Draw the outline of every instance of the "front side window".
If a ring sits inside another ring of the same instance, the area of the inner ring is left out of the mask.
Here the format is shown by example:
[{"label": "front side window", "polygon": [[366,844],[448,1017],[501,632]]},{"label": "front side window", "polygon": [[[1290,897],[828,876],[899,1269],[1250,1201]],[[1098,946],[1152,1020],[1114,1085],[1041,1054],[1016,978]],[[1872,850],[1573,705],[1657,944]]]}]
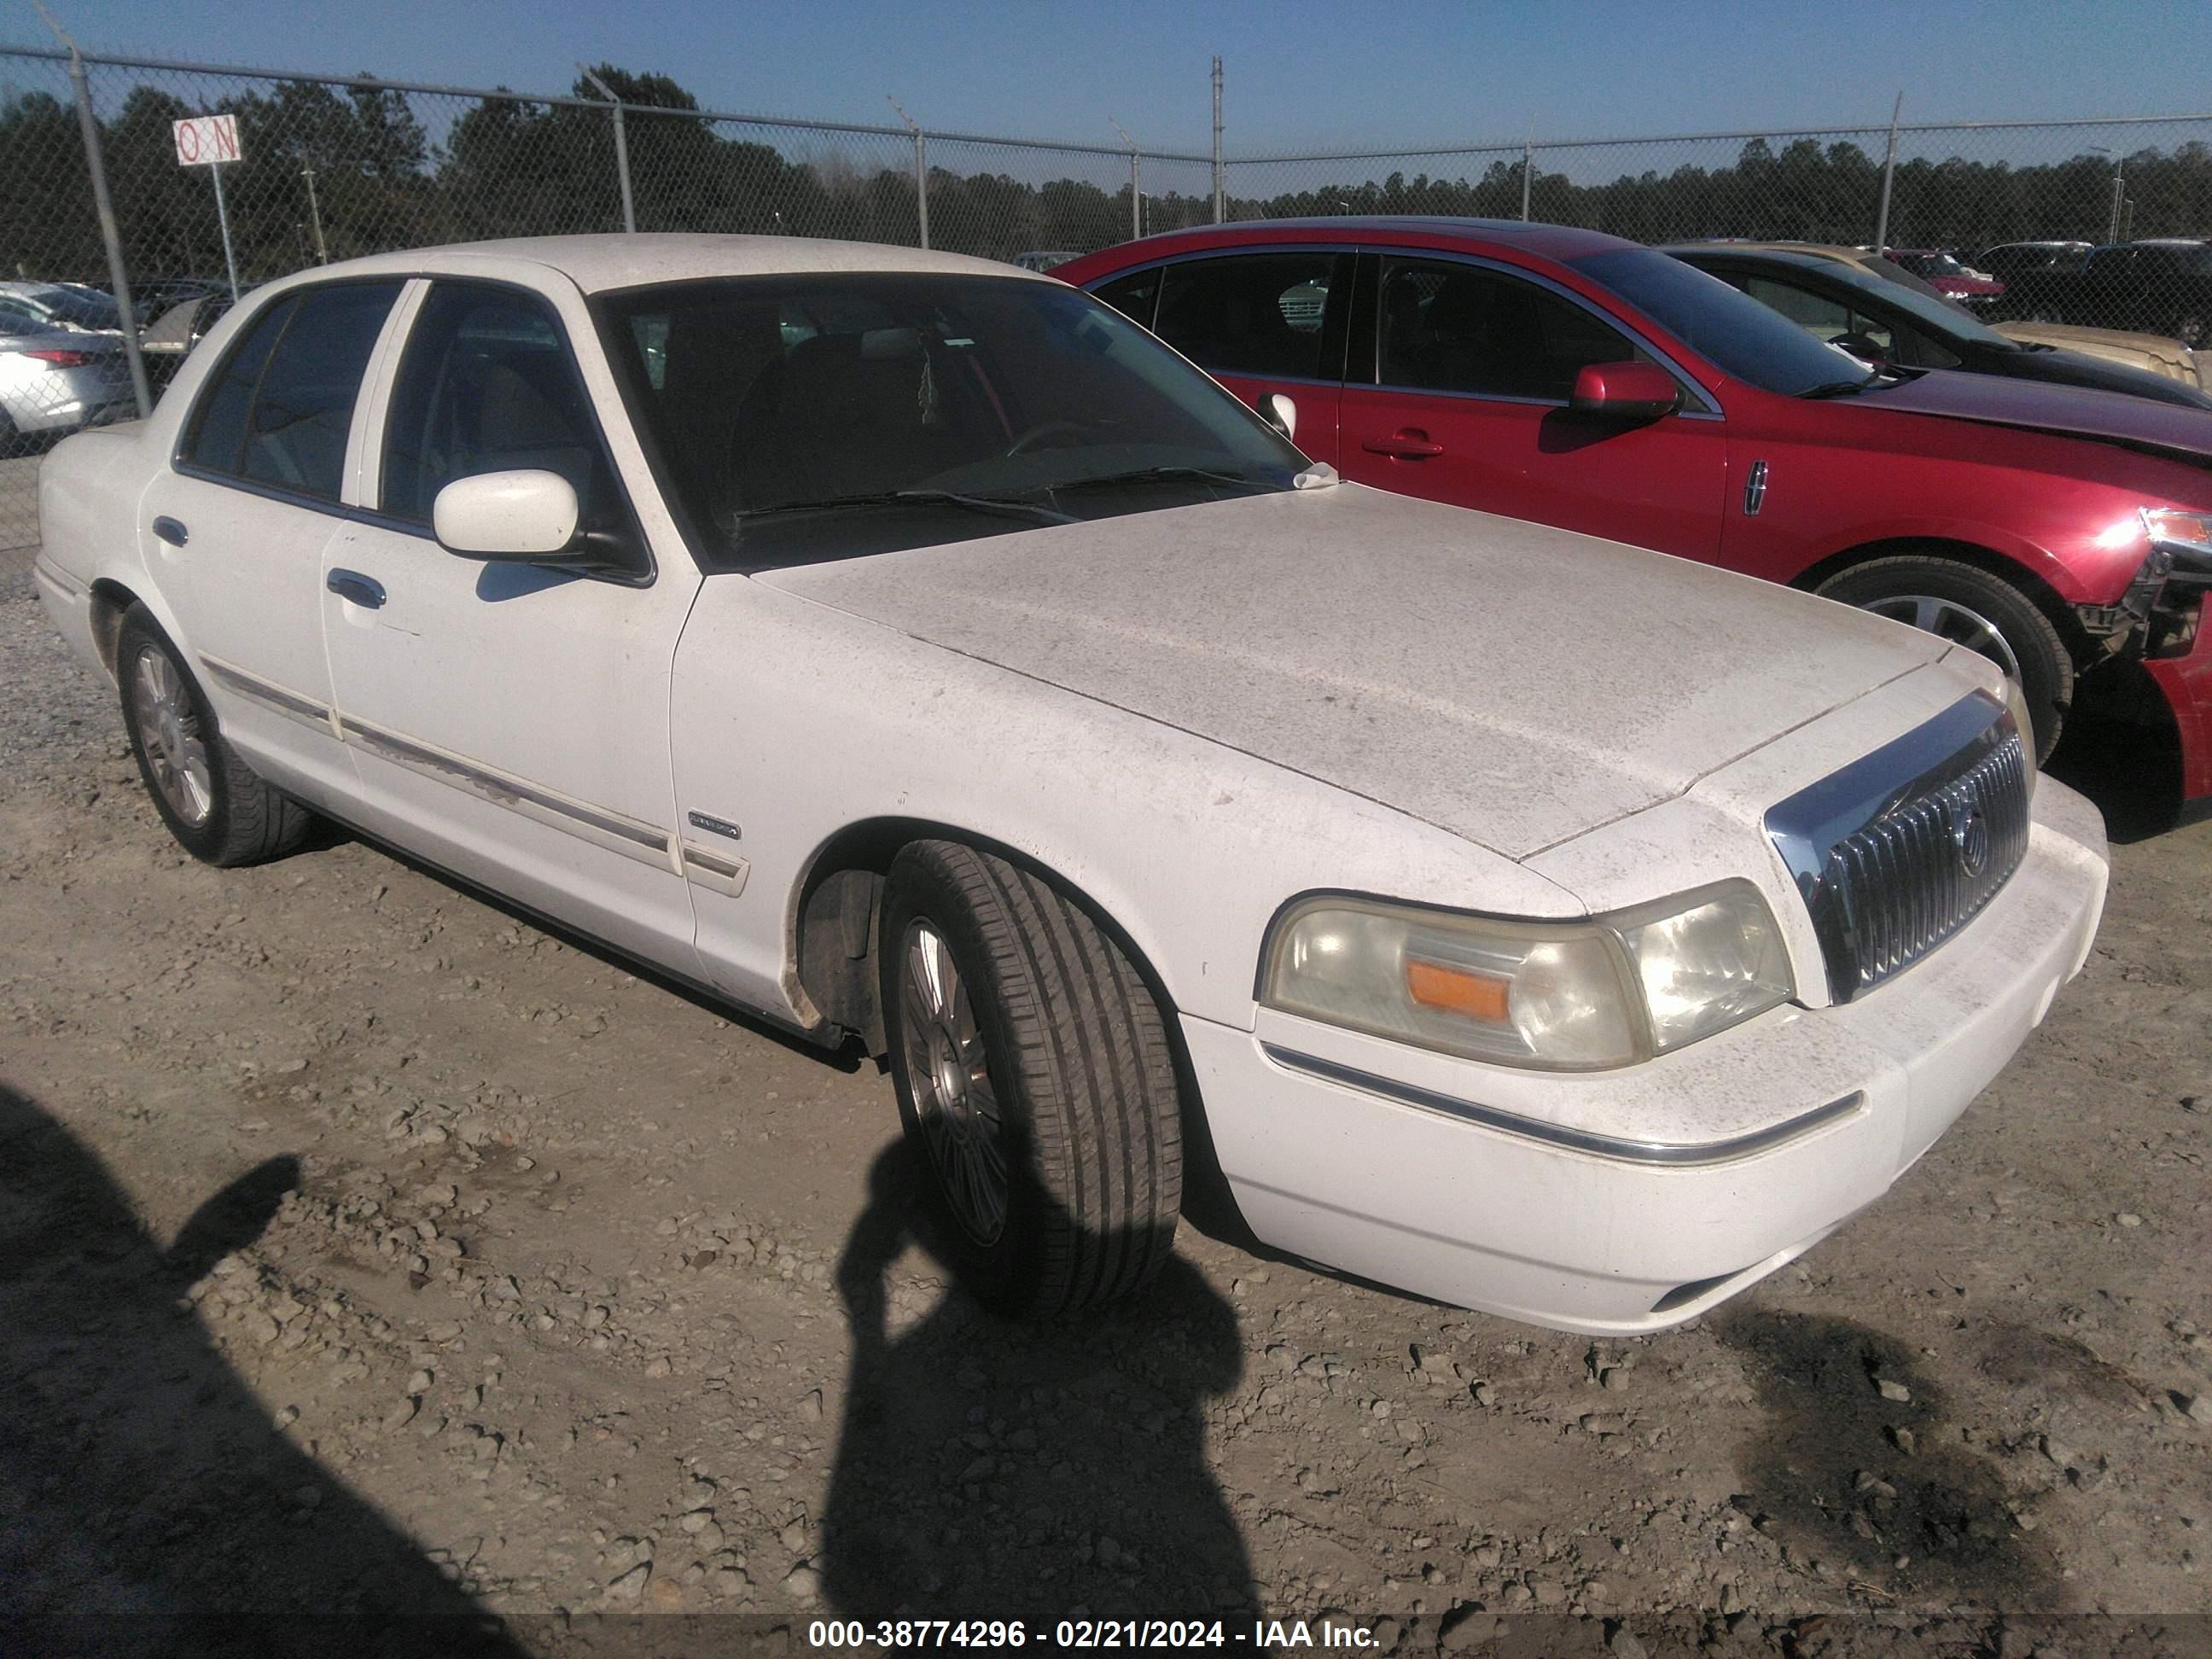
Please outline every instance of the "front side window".
[{"label": "front side window", "polygon": [[1331,286],[1336,283],[1340,256],[1325,252],[1246,254],[1182,261],[1159,272],[1160,289],[1153,329],[1160,337],[1208,371],[1261,378],[1335,379],[1335,365],[1325,362],[1324,325]]},{"label": "front side window", "polygon": [[1224,390],[1104,303],[1058,283],[939,273],[824,272],[720,279],[619,291],[594,301],[601,338],[622,381],[631,416],[696,550],[710,569],[753,569],[928,545],[1287,488],[1304,460]]},{"label": "front side window", "polygon": [[341,283],[299,292],[279,300],[251,325],[204,392],[195,411],[183,453],[197,467],[318,499],[338,499],[352,413],[370,353],[402,284],[396,282]]},{"label": "front side window", "polygon": [[[576,489],[582,532],[627,535],[629,513],[591,411],[588,396],[555,315],[543,300],[518,289],[458,282],[435,282],[412,326],[394,383],[386,422],[380,502],[385,514],[409,522],[428,524],[439,490],[455,479],[497,471],[531,470],[555,471]],[[660,356],[647,333],[638,343],[652,362]]]},{"label": "front side window", "polygon": [[1378,324],[1378,373],[1381,384],[1407,389],[1560,402],[1569,399],[1580,368],[1593,364],[1650,358],[1626,337],[1583,307],[1529,283],[1484,268],[1455,262],[1387,258],[1382,263]]}]

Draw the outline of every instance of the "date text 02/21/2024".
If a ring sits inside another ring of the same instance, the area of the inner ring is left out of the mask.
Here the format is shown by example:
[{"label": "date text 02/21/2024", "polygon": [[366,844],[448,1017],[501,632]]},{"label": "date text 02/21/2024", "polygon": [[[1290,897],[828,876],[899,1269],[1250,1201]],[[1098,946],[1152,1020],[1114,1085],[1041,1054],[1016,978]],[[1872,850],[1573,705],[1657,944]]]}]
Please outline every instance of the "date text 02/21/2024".
[{"label": "date text 02/21/2024", "polygon": [[1370,1628],[1333,1621],[1316,1626],[1304,1620],[1254,1620],[1248,1630],[1234,1628],[1221,1620],[1079,1619],[1059,1620],[1049,1632],[1018,1620],[813,1620],[808,1627],[808,1642],[812,1648],[997,1648],[1050,1644],[1058,1649],[1154,1649],[1242,1646],[1261,1650],[1320,1648],[1364,1649],[1372,1645],[1376,1637]]}]

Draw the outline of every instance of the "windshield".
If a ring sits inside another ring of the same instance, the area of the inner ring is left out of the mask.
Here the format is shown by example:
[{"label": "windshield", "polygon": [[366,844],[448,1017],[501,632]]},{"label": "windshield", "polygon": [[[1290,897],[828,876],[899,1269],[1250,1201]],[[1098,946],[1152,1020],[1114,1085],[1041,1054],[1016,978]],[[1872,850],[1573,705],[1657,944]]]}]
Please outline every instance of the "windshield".
[{"label": "windshield", "polygon": [[695,544],[713,568],[748,569],[893,550],[1291,487],[1305,459],[1230,394],[1105,305],[1058,283],[939,273],[827,272],[707,281],[618,292],[596,301],[603,338],[622,375],[631,414]]},{"label": "windshield", "polygon": [[120,313],[112,298],[104,294],[53,287],[36,290],[35,301],[57,318],[76,327],[96,330],[120,329]]},{"label": "windshield", "polygon": [[1618,295],[1727,374],[1761,389],[1789,395],[1867,378],[1867,365],[1809,335],[1798,326],[1722,280],[1652,248],[1637,247],[1584,255],[1568,262],[1571,267]]},{"label": "windshield", "polygon": [[1969,273],[1956,258],[1947,252],[1893,252],[1887,257],[1907,270],[1924,277],[1964,277]]}]

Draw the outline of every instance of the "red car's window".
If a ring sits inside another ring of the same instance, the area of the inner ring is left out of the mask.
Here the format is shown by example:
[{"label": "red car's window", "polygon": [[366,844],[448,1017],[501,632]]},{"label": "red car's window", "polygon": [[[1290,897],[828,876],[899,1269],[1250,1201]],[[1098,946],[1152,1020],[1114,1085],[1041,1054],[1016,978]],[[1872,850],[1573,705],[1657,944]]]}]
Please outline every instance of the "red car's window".
[{"label": "red car's window", "polygon": [[1323,378],[1323,322],[1337,256],[1327,251],[1237,255],[1187,261],[1164,268],[1154,331],[1194,362],[1211,372],[1262,378]]},{"label": "red car's window", "polygon": [[1407,389],[1565,402],[1582,367],[1647,357],[1629,339],[1583,307],[1535,285],[1480,267],[1455,262],[1392,258],[1383,261],[1378,334],[1380,382]]}]

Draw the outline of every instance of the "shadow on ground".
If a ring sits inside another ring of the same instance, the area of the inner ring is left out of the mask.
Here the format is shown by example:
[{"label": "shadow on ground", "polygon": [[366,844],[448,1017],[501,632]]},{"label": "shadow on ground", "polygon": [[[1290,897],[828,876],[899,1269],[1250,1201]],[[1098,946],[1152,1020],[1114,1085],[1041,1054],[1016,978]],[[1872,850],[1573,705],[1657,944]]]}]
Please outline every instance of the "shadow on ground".
[{"label": "shadow on ground", "polygon": [[871,1200],[847,1243],[838,1279],[851,1330],[851,1358],[845,1415],[823,1521],[821,1567],[825,1596],[840,1614],[872,1620],[908,1613],[1054,1620],[1072,1615],[1228,1617],[1252,1607],[1255,1594],[1243,1540],[1206,1459],[1204,1400],[1235,1387],[1243,1359],[1234,1311],[1178,1256],[1144,1294],[1080,1324],[1016,1326],[984,1313],[957,1290],[902,1328],[888,1283],[892,1265],[912,1243],[927,1248],[914,1157],[903,1141],[886,1149],[871,1170]]},{"label": "shadow on ground", "polygon": [[216,1261],[258,1237],[299,1174],[293,1158],[270,1158],[210,1196],[167,1250],[148,1233],[99,1158],[28,1097],[0,1085],[0,1650],[28,1653],[399,1653],[519,1654],[498,1627],[383,1517],[273,1427],[267,1409],[225,1362],[180,1292]]},{"label": "shadow on ground", "polygon": [[[2064,1610],[2071,1601],[2045,1551],[2015,1525],[2007,1504],[2014,1498],[1996,1463],[1961,1438],[1944,1391],[1917,1368],[1915,1351],[1884,1334],[1841,1318],[1739,1307],[1711,1322],[1721,1341],[1738,1354],[1759,1395],[1764,1426],[1737,1455],[1746,1491],[1736,1501],[1753,1523],[1785,1544],[1794,1561],[1836,1582],[1854,1581],[1923,1601],[1933,1595],[1959,1607]],[[1884,1396],[1883,1381],[1910,1395],[1903,1401]]]}]

